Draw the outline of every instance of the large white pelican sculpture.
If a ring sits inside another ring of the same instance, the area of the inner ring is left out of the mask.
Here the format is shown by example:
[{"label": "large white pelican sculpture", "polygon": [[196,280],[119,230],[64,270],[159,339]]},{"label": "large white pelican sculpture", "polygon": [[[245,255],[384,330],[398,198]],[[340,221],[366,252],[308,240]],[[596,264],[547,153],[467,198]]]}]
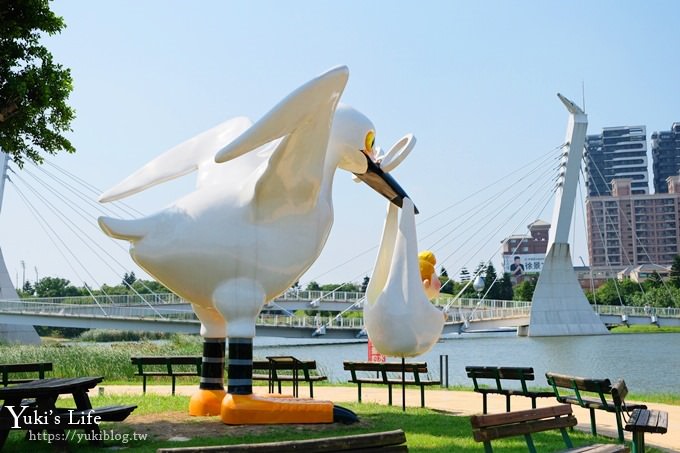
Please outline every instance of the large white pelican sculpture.
[{"label": "large white pelican sculpture", "polygon": [[[191,398],[190,413],[194,415],[221,415],[223,421],[228,424],[333,422],[333,404],[329,402],[253,396],[252,391],[252,339],[255,335],[255,320],[262,306],[289,288],[314,262],[323,248],[333,222],[332,187],[335,170],[339,167],[352,173],[400,207],[406,195],[396,182],[376,164],[374,146],[375,129],[370,120],[349,106],[337,106],[349,76],[347,67],[337,67],[308,82],[289,95],[255,124],[244,118],[233,119],[205,132],[159,156],[100,197],[101,202],[117,200],[192,171],[198,171],[197,189],[156,214],[137,220],[99,219],[100,226],[108,236],[129,241],[131,256],[141,267],[179,295],[190,301],[201,323],[201,334],[204,338],[203,369],[199,391]],[[223,386],[224,346],[227,335],[229,340],[228,387],[226,394]],[[336,407],[336,417],[344,411]]]}]

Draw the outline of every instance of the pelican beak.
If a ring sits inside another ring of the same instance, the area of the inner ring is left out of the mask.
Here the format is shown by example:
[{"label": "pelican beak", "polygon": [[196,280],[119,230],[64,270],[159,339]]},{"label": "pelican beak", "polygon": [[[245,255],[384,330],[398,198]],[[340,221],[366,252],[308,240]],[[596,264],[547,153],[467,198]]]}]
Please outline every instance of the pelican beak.
[{"label": "pelican beak", "polygon": [[[406,193],[396,181],[389,173],[385,173],[373,160],[368,154],[362,152],[366,158],[367,164],[367,168],[365,172],[361,174],[355,173],[355,176],[386,198],[392,203],[401,208],[403,204],[403,199],[409,197]],[[420,212],[415,207],[415,213],[418,214]]]}]

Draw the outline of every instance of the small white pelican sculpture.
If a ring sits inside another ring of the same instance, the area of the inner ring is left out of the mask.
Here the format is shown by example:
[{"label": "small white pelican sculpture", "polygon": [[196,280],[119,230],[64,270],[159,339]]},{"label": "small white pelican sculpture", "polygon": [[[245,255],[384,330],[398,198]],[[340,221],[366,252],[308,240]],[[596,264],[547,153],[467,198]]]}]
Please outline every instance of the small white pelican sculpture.
[{"label": "small white pelican sculpture", "polygon": [[445,319],[444,314],[428,300],[437,295],[440,287],[438,278],[434,268],[434,256],[430,251],[418,255],[415,221],[415,208],[410,199],[404,198],[399,222],[397,209],[393,204],[389,205],[379,252],[371,279],[367,288],[364,309],[365,326],[369,337],[377,350],[384,355],[396,357],[413,357],[424,353],[431,349],[441,335]]},{"label": "small white pelican sculpture", "polygon": [[[333,404],[329,402],[283,398],[256,397],[252,393],[252,339],[255,335],[255,321],[262,306],[289,288],[314,262],[323,248],[333,222],[332,185],[335,171],[338,167],[353,173],[392,202],[400,206],[406,195],[396,182],[375,163],[374,139],[376,130],[370,120],[352,107],[337,106],[349,76],[347,67],[337,67],[310,81],[294,91],[255,124],[244,118],[233,119],[205,132],[159,156],[100,197],[101,202],[117,200],[197,169],[198,181],[196,190],[159,213],[137,220],[98,219],[107,235],[131,242],[130,254],[141,267],[179,295],[190,301],[201,323],[201,334],[204,338],[203,369],[199,391],[191,398],[190,413],[194,415],[221,415],[223,421],[228,424],[333,422]],[[229,336],[228,392],[223,388],[224,343]],[[335,407],[336,418],[353,415]]]}]

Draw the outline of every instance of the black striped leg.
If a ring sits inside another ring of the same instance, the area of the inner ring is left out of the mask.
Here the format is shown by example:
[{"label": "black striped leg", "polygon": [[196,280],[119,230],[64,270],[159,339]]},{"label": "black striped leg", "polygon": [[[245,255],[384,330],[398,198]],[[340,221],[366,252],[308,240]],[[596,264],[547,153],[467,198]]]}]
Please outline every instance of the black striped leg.
[{"label": "black striped leg", "polygon": [[237,395],[248,395],[252,394],[252,367],[253,353],[252,338],[229,338],[228,371],[228,384],[227,393]]},{"label": "black striped leg", "polygon": [[199,389],[208,390],[224,390],[224,372],[225,350],[225,338],[205,338],[203,345],[203,352],[200,385]]}]

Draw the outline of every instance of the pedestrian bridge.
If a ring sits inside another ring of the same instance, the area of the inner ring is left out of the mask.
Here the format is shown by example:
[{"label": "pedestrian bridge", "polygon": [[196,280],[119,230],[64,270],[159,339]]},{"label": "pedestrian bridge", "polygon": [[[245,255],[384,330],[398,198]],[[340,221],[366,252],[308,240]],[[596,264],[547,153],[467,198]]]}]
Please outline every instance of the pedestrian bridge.
[{"label": "pedestrian bridge", "polygon": [[[198,334],[200,323],[186,301],[171,293],[162,294],[55,298],[34,298],[14,300],[0,300],[0,323],[28,325],[185,333]],[[257,336],[291,337],[358,338],[365,336],[361,309],[364,299],[364,293],[307,291],[289,291],[265,307],[257,320]],[[484,300],[460,298],[450,305],[443,334],[473,332],[522,330],[529,322],[531,303],[523,301]],[[680,326],[680,308],[651,309],[647,307],[613,306],[594,306],[595,310],[606,325],[637,324],[654,324],[658,326]],[[451,298],[443,296],[434,301],[440,307],[450,304]]]}]

